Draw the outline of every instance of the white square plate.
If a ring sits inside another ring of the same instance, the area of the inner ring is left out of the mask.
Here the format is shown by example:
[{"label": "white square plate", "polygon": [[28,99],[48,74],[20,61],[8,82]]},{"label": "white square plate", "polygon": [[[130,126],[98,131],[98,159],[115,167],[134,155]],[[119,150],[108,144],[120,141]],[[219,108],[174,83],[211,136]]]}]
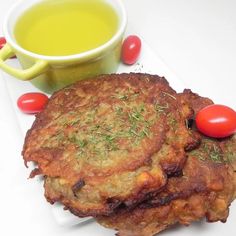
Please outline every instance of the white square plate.
[{"label": "white square plate", "polygon": [[[10,160],[5,160],[5,164],[0,169],[0,177],[4,177],[4,173],[8,173],[8,167],[11,166],[11,170],[14,170],[14,175],[8,174],[8,182],[12,184],[9,187],[8,191],[11,196],[6,199],[8,203],[14,202],[14,196],[17,195],[19,199],[18,202],[23,201],[25,206],[25,196],[27,195],[29,209],[26,209],[25,212],[30,212],[32,215],[32,219],[31,224],[39,225],[42,227],[47,227],[47,235],[72,235],[83,235],[106,236],[114,235],[114,231],[105,229],[89,218],[82,219],[74,216],[67,211],[64,211],[61,205],[57,204],[50,206],[43,198],[43,188],[41,178],[36,178],[37,181],[33,180],[26,180],[26,175],[29,174],[29,170],[25,170],[22,165],[18,166],[20,162],[18,153],[14,153],[16,157]],[[35,116],[26,115],[21,113],[16,106],[16,102],[19,96],[27,92],[39,91],[28,82],[21,82],[4,73],[0,73],[0,86],[5,95],[4,100],[0,102],[6,107],[8,107],[9,116],[14,117],[15,122],[19,127],[20,132],[15,134],[19,140],[19,143],[22,144],[26,132],[31,126]],[[157,74],[166,78],[174,89],[179,92],[183,90],[185,86],[165,64],[163,63],[161,59],[154,54],[149,46],[143,41],[142,53],[140,59],[135,65],[131,66],[120,65],[118,72],[143,72]],[[200,233],[203,236],[222,236],[222,234],[229,236],[236,235],[236,229],[233,221],[236,219],[236,204],[234,203],[231,207],[231,214],[226,224],[219,223],[209,224],[202,222],[195,223],[188,227],[180,226],[162,233],[160,235],[177,236],[199,236]],[[50,225],[45,220],[50,212],[50,210],[56,223],[55,226],[52,222]],[[15,204],[14,207],[14,211],[23,211],[22,217],[24,217],[24,210],[22,206]],[[9,62],[14,66],[18,66],[17,60]],[[4,120],[0,118],[0,124],[4,127]],[[38,205],[36,209],[31,209],[34,204]],[[34,202],[33,199],[39,199],[39,202]],[[43,204],[43,206],[38,207],[39,204]],[[2,131],[5,128],[0,126]]]}]

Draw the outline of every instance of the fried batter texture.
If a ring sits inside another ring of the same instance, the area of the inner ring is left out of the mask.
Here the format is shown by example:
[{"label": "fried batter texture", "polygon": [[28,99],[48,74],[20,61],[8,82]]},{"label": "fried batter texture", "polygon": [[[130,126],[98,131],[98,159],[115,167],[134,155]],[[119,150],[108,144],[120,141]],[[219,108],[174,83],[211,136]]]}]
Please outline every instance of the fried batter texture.
[{"label": "fried batter texture", "polygon": [[[162,191],[151,198],[143,202],[130,211],[124,208],[118,210],[112,216],[106,217],[100,217],[97,219],[99,223],[106,227],[117,229],[119,236],[151,236],[177,223],[185,225],[189,225],[192,222],[205,218],[210,222],[220,221],[225,222],[228,216],[230,203],[235,199],[236,185],[236,180],[235,165],[236,161],[235,154],[236,140],[236,136],[221,140],[212,139],[202,136],[201,145],[197,148],[188,153],[188,158],[182,173],[182,176],[169,178],[168,183]],[[188,101],[189,105],[194,109],[195,113],[202,108],[213,103],[210,99],[201,97],[193,93],[189,90],[185,90],[184,93],[178,95],[184,101]]]},{"label": "fried batter texture", "polygon": [[38,115],[32,127],[27,133],[22,153],[25,162],[34,161],[38,167],[32,171],[31,176],[40,175],[45,175],[45,196],[50,203],[60,202],[75,215],[82,216],[92,216],[109,215],[122,206],[129,208],[133,207],[161,191],[166,184],[168,176],[174,175],[182,170],[186,160],[186,150],[190,150],[199,145],[200,136],[186,127],[186,120],[193,118],[193,112],[188,103],[173,90],[165,79],[154,75],[144,74],[134,74],[103,75],[91,80],[82,81],[56,92],[51,98],[45,109]]}]

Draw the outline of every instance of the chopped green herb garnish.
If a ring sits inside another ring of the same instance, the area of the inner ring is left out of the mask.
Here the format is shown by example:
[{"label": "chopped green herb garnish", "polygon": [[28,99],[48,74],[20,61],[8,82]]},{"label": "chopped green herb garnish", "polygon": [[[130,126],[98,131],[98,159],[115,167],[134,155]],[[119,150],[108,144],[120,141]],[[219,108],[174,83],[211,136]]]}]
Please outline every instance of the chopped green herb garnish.
[{"label": "chopped green herb garnish", "polygon": [[211,141],[209,140],[207,141],[203,140],[201,145],[198,149],[191,152],[194,155],[199,158],[199,160],[203,161],[210,160],[216,163],[223,163],[223,154],[221,149],[215,144]]}]

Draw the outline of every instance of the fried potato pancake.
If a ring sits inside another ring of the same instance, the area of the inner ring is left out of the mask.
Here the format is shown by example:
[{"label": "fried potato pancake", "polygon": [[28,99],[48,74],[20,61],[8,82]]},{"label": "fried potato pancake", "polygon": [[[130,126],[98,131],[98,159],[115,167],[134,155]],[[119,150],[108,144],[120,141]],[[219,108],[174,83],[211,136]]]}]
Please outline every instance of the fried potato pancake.
[{"label": "fried potato pancake", "polygon": [[[191,222],[199,220],[205,217],[210,222],[220,221],[225,222],[228,216],[230,203],[235,199],[236,185],[236,173],[232,166],[235,166],[236,160],[235,156],[236,138],[236,134],[235,136],[222,140],[211,139],[203,136],[199,147],[188,153],[188,158],[182,173],[182,177],[175,177],[169,178],[168,183],[162,191],[152,198],[143,202],[132,210],[121,208],[111,216],[101,217],[97,219],[99,223],[106,227],[117,229],[119,236],[151,236],[177,223],[185,225],[189,225]],[[201,97],[193,93],[189,90],[185,90],[184,93],[178,95],[183,101],[187,101],[193,108],[195,113],[202,108],[213,103],[210,99]]]},{"label": "fried potato pancake", "polygon": [[27,133],[22,153],[25,162],[34,161],[38,167],[32,171],[31,176],[40,175],[45,175],[45,196],[50,203],[60,202],[75,215],[82,216],[91,216],[108,215],[121,206],[131,207],[159,192],[166,184],[168,177],[182,170],[186,160],[185,150],[190,150],[199,144],[199,136],[194,134],[186,125],[186,120],[192,118],[193,112],[189,105],[178,96],[165,79],[154,75],[133,73],[129,74],[104,75],[90,80],[82,81],[56,92],[50,99],[45,109],[38,115],[32,127]]}]

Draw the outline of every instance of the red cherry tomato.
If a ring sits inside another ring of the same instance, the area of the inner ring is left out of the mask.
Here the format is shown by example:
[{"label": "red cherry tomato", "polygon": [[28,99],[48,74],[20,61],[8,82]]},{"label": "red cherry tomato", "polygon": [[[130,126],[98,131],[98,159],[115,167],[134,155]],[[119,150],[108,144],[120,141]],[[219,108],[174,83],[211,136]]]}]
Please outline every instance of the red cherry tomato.
[{"label": "red cherry tomato", "polygon": [[[5,37],[0,37],[0,48],[1,50],[6,43],[6,41]],[[16,56],[12,56],[11,59],[17,58],[16,57]]]},{"label": "red cherry tomato", "polygon": [[140,54],[141,50],[141,40],[138,36],[134,35],[129,35],[124,41],[122,47],[121,54],[121,58],[123,62],[124,63],[130,65],[134,64],[137,60]]},{"label": "red cherry tomato", "polygon": [[211,105],[204,108],[197,113],[196,118],[196,125],[200,132],[210,137],[217,138],[223,138],[232,135],[235,131],[236,133],[236,112],[232,109],[226,106],[222,105]]},{"label": "red cherry tomato", "polygon": [[6,43],[6,39],[4,37],[0,37],[0,50]]},{"label": "red cherry tomato", "polygon": [[18,108],[24,113],[31,114],[35,114],[43,110],[48,100],[48,97],[44,94],[36,92],[31,92],[33,93],[28,93],[24,94],[18,98],[17,103]]}]

